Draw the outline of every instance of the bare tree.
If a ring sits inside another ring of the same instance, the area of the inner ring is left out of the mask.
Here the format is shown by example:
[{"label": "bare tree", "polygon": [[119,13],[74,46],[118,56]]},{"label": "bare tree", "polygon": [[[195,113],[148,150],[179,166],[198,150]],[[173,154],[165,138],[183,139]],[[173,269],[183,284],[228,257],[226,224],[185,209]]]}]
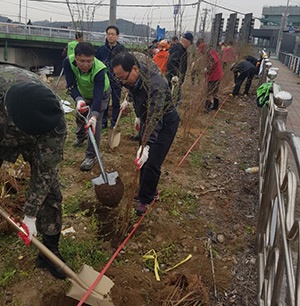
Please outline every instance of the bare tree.
[{"label": "bare tree", "polygon": [[67,6],[69,10],[70,15],[72,19],[72,23],[75,30],[79,30],[81,31],[85,30],[91,32],[93,29],[93,25],[96,9],[100,8],[103,1],[95,1],[91,3],[86,4],[85,0],[81,0],[79,1],[77,0],[70,2],[70,0],[66,0]]}]

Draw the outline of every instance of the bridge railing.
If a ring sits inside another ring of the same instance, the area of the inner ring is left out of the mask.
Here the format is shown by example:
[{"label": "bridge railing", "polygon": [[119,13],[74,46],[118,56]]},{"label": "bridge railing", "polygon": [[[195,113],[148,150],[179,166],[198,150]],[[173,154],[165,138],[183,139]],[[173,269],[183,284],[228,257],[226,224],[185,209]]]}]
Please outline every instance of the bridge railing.
[{"label": "bridge railing", "polygon": [[300,57],[290,53],[280,52],[279,56],[279,60],[284,64],[290,69],[298,75],[300,75]]},{"label": "bridge railing", "polygon": [[261,109],[259,148],[259,210],[256,245],[258,270],[258,305],[284,305],[293,306],[300,305],[300,238],[299,234],[300,224],[300,218],[296,216],[299,210],[296,196],[298,191],[300,164],[300,138],[291,131],[286,131],[286,122],[288,114],[287,108],[292,102],[292,96],[288,92],[280,91],[278,85],[274,82],[278,72],[272,69],[272,64],[266,59],[265,68],[265,81],[273,82],[272,91],[269,95],[269,104]]},{"label": "bridge railing", "polygon": [[[11,23],[6,23],[0,22],[0,33],[5,34],[8,36],[15,35],[24,35],[27,37],[39,37],[58,38],[62,39],[73,40],[77,31],[72,29],[59,28],[30,25]],[[149,40],[153,40],[153,38],[138,36],[125,35],[121,33],[119,40],[122,43],[134,44],[139,45],[147,45]],[[92,41],[101,43],[105,43],[106,33],[104,32],[100,32],[82,31],[83,35],[85,41]]]}]

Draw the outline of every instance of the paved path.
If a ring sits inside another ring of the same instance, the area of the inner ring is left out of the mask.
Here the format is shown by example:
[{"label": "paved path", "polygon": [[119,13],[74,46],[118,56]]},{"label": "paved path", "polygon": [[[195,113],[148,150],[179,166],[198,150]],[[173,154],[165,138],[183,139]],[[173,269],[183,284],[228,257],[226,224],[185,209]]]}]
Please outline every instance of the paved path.
[{"label": "paved path", "polygon": [[300,77],[296,75],[293,71],[279,61],[271,58],[270,61],[272,62],[273,66],[279,68],[278,75],[275,82],[281,86],[281,90],[287,91],[287,92],[291,93],[293,97],[293,101],[291,105],[286,109],[288,109],[287,130],[292,131],[298,136],[300,136]]},{"label": "paved path", "polygon": [[[271,58],[270,60],[274,66],[271,66],[279,68],[278,75],[274,81],[281,86],[281,90],[287,91],[291,94],[293,98],[293,102],[288,108],[288,115],[286,125],[286,130],[293,132],[300,137],[300,77],[296,75],[293,71],[283,64],[278,60]],[[288,163],[292,170],[297,174],[295,161],[292,157],[290,149],[289,148],[288,159]]]}]

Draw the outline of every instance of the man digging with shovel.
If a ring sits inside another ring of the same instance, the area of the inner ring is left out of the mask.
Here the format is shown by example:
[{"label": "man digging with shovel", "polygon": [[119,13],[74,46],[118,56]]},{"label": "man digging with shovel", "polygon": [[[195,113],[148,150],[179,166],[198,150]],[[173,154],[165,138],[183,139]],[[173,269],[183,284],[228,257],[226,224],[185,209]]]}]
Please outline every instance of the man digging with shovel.
[{"label": "man digging with shovel", "polygon": [[[38,76],[26,70],[8,65],[0,65],[0,168],[4,160],[14,164],[20,154],[30,164],[31,172],[24,209],[24,217],[22,226],[28,235],[19,234],[26,244],[30,244],[32,236],[36,236],[38,230],[42,235],[43,244],[58,257],[62,259],[58,248],[62,221],[61,205],[62,199],[58,177],[58,164],[63,160],[63,149],[67,130],[63,112],[58,97],[47,87],[41,81]],[[56,278],[63,279],[67,276],[46,257],[41,252],[36,259],[36,267],[45,268]]]},{"label": "man digging with shovel", "polygon": [[146,211],[148,206],[157,194],[157,187],[161,172],[161,166],[170,148],[176,134],[180,119],[175,106],[172,102],[171,96],[171,92],[166,79],[160,72],[157,72],[145,66],[140,62],[130,53],[125,52],[117,54],[112,60],[113,71],[124,87],[129,90],[129,97],[133,102],[133,107],[138,118],[140,118],[140,128],[139,130],[140,144],[135,160],[135,164],[140,171],[140,185],[138,195],[139,202],[136,208],[137,215],[142,216]]}]

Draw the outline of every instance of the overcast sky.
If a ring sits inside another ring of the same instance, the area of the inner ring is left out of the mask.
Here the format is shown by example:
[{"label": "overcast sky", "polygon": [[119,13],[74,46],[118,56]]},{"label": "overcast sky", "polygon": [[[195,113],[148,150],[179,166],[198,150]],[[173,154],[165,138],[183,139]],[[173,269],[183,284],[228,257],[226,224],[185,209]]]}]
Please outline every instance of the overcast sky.
[{"label": "overcast sky", "polygon": [[[140,24],[148,24],[154,28],[158,25],[168,31],[174,29],[173,3],[177,4],[179,0],[117,0],[117,18],[125,19]],[[57,21],[67,21],[71,20],[68,8],[66,4],[52,2],[64,2],[64,0],[48,0],[44,1],[22,0],[0,0],[0,15],[9,17],[14,21],[19,21],[20,11],[21,6],[21,22],[27,22],[26,20],[31,19],[33,23],[36,21],[46,20]],[[230,14],[234,11],[242,13],[253,13],[254,17],[260,18],[263,6],[275,6],[279,5],[286,6],[288,0],[208,0],[201,2],[200,9],[199,19],[197,28],[199,28],[200,17],[204,17],[205,8],[207,11],[206,30],[210,30],[212,17],[217,13],[223,13],[223,16],[226,20]],[[182,27],[183,31],[193,31],[195,25],[197,5],[190,5],[199,1],[197,0],[181,0],[181,3],[186,5],[184,9],[183,16]],[[101,2],[107,6],[97,7],[95,14],[95,21],[100,21],[109,19],[109,0],[82,0],[82,2],[89,3],[99,3]],[[300,6],[300,0],[289,0],[289,6],[296,5]],[[142,5],[152,5],[152,7],[138,7]],[[260,23],[256,21],[255,28],[259,27]],[[169,5],[169,7],[160,7],[160,5]],[[238,18],[242,19],[243,15],[238,15]],[[133,5],[127,8],[126,5]],[[70,0],[74,2],[77,0]]]}]

